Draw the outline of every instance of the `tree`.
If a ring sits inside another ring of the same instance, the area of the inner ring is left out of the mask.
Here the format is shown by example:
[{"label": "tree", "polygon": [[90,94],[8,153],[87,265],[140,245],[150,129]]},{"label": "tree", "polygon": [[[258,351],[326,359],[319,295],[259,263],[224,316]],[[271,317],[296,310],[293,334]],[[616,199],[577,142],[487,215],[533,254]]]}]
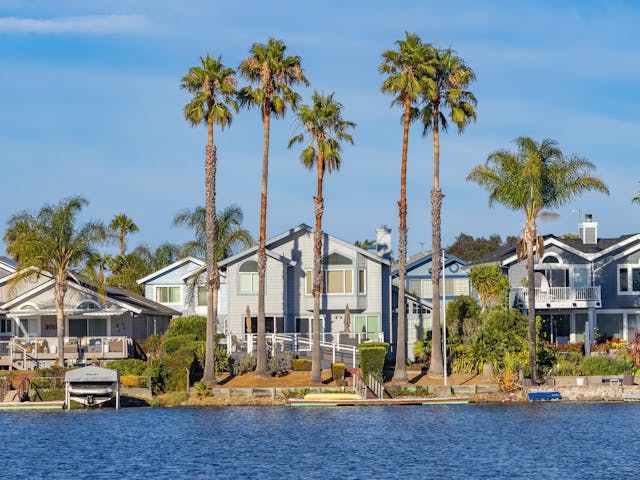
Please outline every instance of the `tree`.
[{"label": "tree", "polygon": [[362,249],[366,249],[368,247],[376,244],[376,240],[367,239],[363,239],[365,240],[359,241],[359,240],[354,242],[355,246]]},{"label": "tree", "polygon": [[[249,231],[241,227],[243,216],[240,206],[230,205],[216,215],[216,232],[214,257],[217,263],[242,249],[252,247],[254,241]],[[204,207],[197,207],[193,209],[186,209],[178,213],[174,218],[173,222],[174,226],[181,226],[192,230],[195,238],[183,244],[180,250],[182,256],[190,256],[201,257],[206,251],[206,213]],[[194,271],[192,275],[192,281],[189,286],[193,296],[196,292],[198,278],[206,271],[206,266]]]},{"label": "tree", "polygon": [[441,341],[440,306],[441,239],[441,209],[444,196],[441,190],[439,180],[440,173],[439,142],[440,127],[445,132],[448,126],[446,111],[460,134],[468,124],[476,118],[475,106],[476,100],[473,94],[466,90],[475,77],[473,70],[467,66],[461,58],[455,55],[451,49],[435,50],[428,63],[433,72],[425,81],[422,95],[423,105],[421,116],[424,128],[423,134],[433,131],[434,166],[433,171],[433,187],[431,191],[432,255],[432,272],[433,294],[432,326],[433,338],[432,359],[428,372],[430,376],[443,376],[443,361]]},{"label": "tree", "polygon": [[471,269],[470,276],[471,283],[474,289],[478,294],[483,312],[489,307],[496,304],[506,298],[510,285],[508,276],[503,273],[499,265],[495,264],[487,264],[485,265],[480,265]]},{"label": "tree", "polygon": [[324,97],[315,90],[312,97],[312,105],[303,105],[297,115],[303,130],[289,140],[289,149],[295,144],[304,142],[305,136],[308,136],[308,145],[301,153],[300,157],[303,165],[311,171],[316,166],[317,178],[317,194],[314,198],[315,208],[314,251],[313,286],[312,291],[314,304],[313,309],[313,342],[311,383],[321,383],[320,320],[320,298],[322,283],[321,259],[322,255],[322,218],[324,209],[323,186],[324,173],[339,170],[341,163],[341,142],[345,141],[353,144],[353,138],[346,130],[355,127],[354,123],[342,119],[342,105],[334,100],[334,93]]},{"label": "tree", "polygon": [[7,244],[6,252],[18,262],[18,274],[16,280],[29,275],[28,267],[34,267],[53,275],[57,330],[57,348],[59,365],[64,365],[64,302],[68,286],[68,277],[73,274],[73,269],[78,268],[96,253],[94,248],[106,239],[105,227],[100,223],[91,221],[78,226],[77,216],[88,203],[83,197],[72,197],[61,201],[54,205],[47,204],[36,213],[20,212],[10,217],[4,238]]},{"label": "tree", "polygon": [[272,113],[276,118],[285,116],[287,105],[295,110],[300,96],[290,88],[297,84],[309,85],[301,66],[300,56],[286,56],[286,44],[271,37],[266,44],[254,43],[249,51],[250,57],[242,61],[239,68],[240,74],[253,85],[242,88],[239,93],[240,102],[247,107],[259,106],[263,125],[263,148],[258,256],[258,303],[256,375],[260,377],[267,377],[267,359],[265,325],[265,310],[266,234],[266,223],[270,122]]},{"label": "tree", "polygon": [[480,259],[492,253],[505,246],[513,246],[515,241],[515,237],[508,236],[504,243],[499,235],[495,234],[488,237],[479,237],[475,238],[472,236],[464,233],[460,233],[452,244],[446,248],[446,252],[459,258],[471,262]]},{"label": "tree", "polygon": [[392,380],[396,382],[407,382],[406,363],[406,316],[404,299],[407,256],[407,221],[406,181],[409,126],[418,96],[422,93],[423,79],[427,74],[433,74],[432,69],[427,62],[432,50],[430,46],[423,44],[419,36],[414,33],[405,33],[405,40],[396,40],[397,50],[388,50],[382,53],[383,60],[379,68],[380,73],[389,75],[383,81],[381,91],[394,96],[391,105],[399,105],[403,110],[403,135],[401,161],[399,213],[398,274],[398,303],[397,332],[394,375]]},{"label": "tree", "polygon": [[133,220],[123,213],[116,214],[107,228],[118,238],[120,255],[124,255],[126,245],[125,240],[126,235],[132,233],[139,231],[138,226],[133,221]]},{"label": "tree", "polygon": [[215,383],[215,373],[214,342],[217,332],[217,307],[220,282],[215,253],[216,224],[215,220],[216,180],[217,156],[213,133],[213,124],[219,125],[221,130],[232,123],[232,109],[237,110],[235,71],[223,65],[220,57],[214,59],[207,54],[201,61],[201,66],[191,67],[187,75],[182,78],[181,87],[193,95],[191,100],[184,108],[185,119],[194,127],[201,124],[207,124],[207,143],[205,153],[205,200],[206,224],[207,306],[207,334],[203,382]]},{"label": "tree", "polygon": [[595,170],[595,166],[586,159],[576,155],[565,156],[555,141],[547,138],[538,143],[529,137],[519,137],[515,142],[518,151],[498,150],[490,153],[484,165],[475,166],[466,179],[475,182],[489,193],[489,203],[491,207],[495,201],[510,209],[524,212],[525,222],[521,238],[517,246],[518,259],[527,258],[529,353],[532,381],[537,383],[536,358],[535,285],[534,280],[534,250],[541,254],[543,247],[543,238],[538,236],[536,219],[542,214],[544,209],[557,208],[570,202],[582,193],[593,190],[608,194],[608,187],[598,178],[590,174]]}]

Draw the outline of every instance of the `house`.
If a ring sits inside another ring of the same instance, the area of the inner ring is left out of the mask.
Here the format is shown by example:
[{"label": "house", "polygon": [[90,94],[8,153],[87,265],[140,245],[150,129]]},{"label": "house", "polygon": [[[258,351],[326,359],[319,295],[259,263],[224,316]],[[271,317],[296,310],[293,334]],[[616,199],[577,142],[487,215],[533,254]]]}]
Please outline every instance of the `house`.
[{"label": "house", "polygon": [[[206,265],[204,260],[189,256],[175,262],[138,280],[137,283],[144,285],[144,293],[145,297],[177,311],[184,315],[207,315]],[[227,331],[225,325],[227,310],[227,284],[225,275],[221,273],[218,307],[218,321],[222,331]]]},{"label": "house", "polygon": [[[359,248],[352,244],[325,233],[323,237],[322,267],[323,275],[323,292],[320,305],[321,331],[328,342],[334,340],[342,334],[351,335],[358,333],[368,338],[384,338],[390,341],[391,301],[390,260],[372,251]],[[313,280],[313,227],[302,224],[266,241],[265,320],[267,332],[308,333],[312,331],[313,306],[312,286]],[[257,331],[258,291],[258,276],[257,247],[255,246],[219,262],[219,267],[226,276],[228,305],[226,333],[239,334]],[[345,321],[346,310],[350,314]],[[385,251],[391,252],[388,244]]]},{"label": "house", "polygon": [[[613,238],[598,238],[598,223],[588,215],[579,225],[579,238],[566,238],[550,235],[544,236],[544,253],[535,259],[535,304],[536,314],[541,316],[546,340],[555,343],[579,342],[586,341],[592,343],[595,335],[606,338],[631,339],[634,331],[640,330],[640,234],[631,234]],[[474,263],[479,264],[496,263],[508,274],[511,286],[509,297],[510,304],[525,311],[528,305],[526,260],[519,261],[514,247],[506,247]]]},{"label": "house", "polygon": [[[179,313],[175,310],[123,289],[112,287],[101,288],[72,273],[67,277],[68,285],[64,306],[65,324],[64,355],[67,363],[82,364],[91,361],[134,357],[136,340],[146,338],[152,334],[160,334],[165,331],[171,318]],[[3,257],[0,261],[0,343],[0,368],[30,368],[52,366],[57,359],[56,307],[54,300],[54,277],[49,273],[33,268],[31,275],[17,280],[16,264]]]}]

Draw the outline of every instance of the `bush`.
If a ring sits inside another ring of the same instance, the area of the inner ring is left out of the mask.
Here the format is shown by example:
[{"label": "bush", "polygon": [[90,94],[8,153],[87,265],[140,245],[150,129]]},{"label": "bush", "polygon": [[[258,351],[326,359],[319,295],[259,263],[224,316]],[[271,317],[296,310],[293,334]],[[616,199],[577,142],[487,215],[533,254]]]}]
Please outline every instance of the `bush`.
[{"label": "bush", "polygon": [[152,363],[151,370],[152,384],[155,392],[178,391],[186,391],[187,369],[189,372],[190,383],[202,377],[202,366],[199,361],[193,348],[187,346],[179,349],[175,353],[156,360]]},{"label": "bush", "polygon": [[206,317],[193,315],[195,316],[189,316],[174,318],[170,321],[168,329],[166,333],[166,337],[172,337],[184,335],[195,335],[198,340],[206,340]]},{"label": "bush", "polygon": [[193,343],[199,341],[196,334],[184,334],[183,335],[171,336],[164,339],[163,343],[164,351],[165,355],[170,355],[174,353],[181,348],[190,345],[194,347]]},{"label": "bush", "polygon": [[388,347],[388,344],[384,342],[364,342],[359,345],[359,353],[360,363],[365,381],[367,381],[369,374],[380,381],[383,381],[383,369]]},{"label": "bush", "polygon": [[143,376],[147,375],[147,362],[139,359],[126,359],[124,360],[117,360],[111,361],[106,364],[106,368],[117,370],[121,376]]},{"label": "bush", "polygon": [[312,367],[312,361],[308,359],[294,359],[292,362],[292,370],[295,371],[311,371]]},{"label": "bush", "polygon": [[291,369],[292,357],[291,353],[278,352],[278,353],[270,358],[269,357],[268,366],[275,376],[284,376],[288,374],[290,369]]},{"label": "bush", "polygon": [[348,383],[345,380],[346,369],[344,363],[333,363],[331,366],[332,376],[337,386],[344,386]]},{"label": "bush", "polygon": [[252,354],[246,353],[241,356],[233,361],[233,375],[241,375],[255,370],[257,362],[255,358]]},{"label": "bush", "polygon": [[581,366],[581,373],[586,376],[593,375],[608,375],[631,374],[634,372],[634,367],[632,362],[617,359],[606,356],[596,355],[584,357]]},{"label": "bush", "polygon": [[211,385],[207,382],[202,382],[201,381],[194,383],[194,385],[193,386],[197,393],[199,397],[207,397],[211,395]]}]

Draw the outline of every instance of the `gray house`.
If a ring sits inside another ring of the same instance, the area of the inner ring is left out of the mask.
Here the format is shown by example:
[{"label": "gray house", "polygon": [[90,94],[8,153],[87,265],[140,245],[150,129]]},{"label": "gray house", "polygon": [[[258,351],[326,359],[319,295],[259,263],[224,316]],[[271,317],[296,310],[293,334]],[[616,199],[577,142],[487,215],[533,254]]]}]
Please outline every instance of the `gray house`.
[{"label": "gray house", "polygon": [[[328,234],[324,234],[322,268],[324,274],[323,291],[321,298],[321,330],[326,341],[332,341],[341,334],[360,334],[372,338],[385,338],[390,341],[391,296],[390,260],[374,252],[362,249]],[[265,307],[266,331],[272,333],[309,333],[312,329],[313,306],[312,285],[313,253],[313,228],[302,224],[266,241],[267,258]],[[252,247],[219,263],[220,269],[226,275],[228,287],[227,333],[236,334],[256,332],[257,324],[258,296],[257,247]]]},{"label": "gray house", "polygon": [[[88,361],[127,358],[135,356],[135,340],[147,338],[150,334],[163,334],[171,318],[179,313],[175,310],[123,289],[108,287],[104,290],[76,275],[69,275],[64,307],[65,323],[64,358],[68,363],[82,364]],[[17,280],[16,264],[3,258],[0,267],[2,271],[0,281],[0,368],[29,368],[50,366],[57,360],[56,309],[54,299],[54,280],[52,275],[34,268],[30,276]]]},{"label": "gray house", "polygon": [[[180,312],[185,315],[207,315],[207,298],[205,260],[193,257],[186,257],[169,265],[138,280],[137,283],[145,286],[145,297]],[[219,327],[222,332],[227,330],[225,325],[227,310],[227,284],[225,276],[221,274],[218,307],[218,315]]]},{"label": "gray house", "polygon": [[[544,237],[544,254],[535,260],[535,310],[542,317],[546,340],[556,343],[587,341],[592,344],[595,334],[610,338],[631,339],[635,330],[640,330],[640,234],[625,235],[615,238],[599,238],[597,224],[588,214],[579,225],[579,239],[562,238],[550,235]],[[511,286],[510,301],[512,306],[526,310],[528,298],[526,284],[526,260],[518,261],[514,247],[506,247],[475,263],[498,263],[509,276]]]}]

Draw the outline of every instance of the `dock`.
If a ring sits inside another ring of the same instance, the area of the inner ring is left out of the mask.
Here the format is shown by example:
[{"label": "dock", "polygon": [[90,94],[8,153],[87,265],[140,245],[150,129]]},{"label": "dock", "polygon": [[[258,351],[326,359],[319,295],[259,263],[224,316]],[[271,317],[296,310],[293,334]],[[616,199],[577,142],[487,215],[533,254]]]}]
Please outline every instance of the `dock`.
[{"label": "dock", "polygon": [[394,398],[350,399],[333,399],[329,398],[325,399],[301,399],[291,398],[286,400],[286,405],[292,407],[311,407],[315,406],[319,407],[358,406],[374,406],[397,405],[445,405],[468,404],[470,400],[466,397],[450,398],[417,398],[406,397],[404,398]]},{"label": "dock", "polygon": [[0,402],[0,411],[7,410],[52,410],[56,409],[61,410],[63,407],[64,402],[62,401],[33,402],[28,401],[26,402]]}]

